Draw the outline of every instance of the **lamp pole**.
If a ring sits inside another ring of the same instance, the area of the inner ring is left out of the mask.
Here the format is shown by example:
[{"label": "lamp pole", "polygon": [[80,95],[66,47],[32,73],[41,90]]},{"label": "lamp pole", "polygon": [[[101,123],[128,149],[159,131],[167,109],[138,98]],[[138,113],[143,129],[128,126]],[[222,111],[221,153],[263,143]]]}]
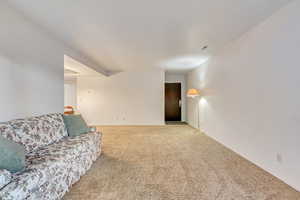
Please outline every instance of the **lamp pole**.
[{"label": "lamp pole", "polygon": [[200,131],[200,115],[199,117],[200,113],[200,108],[199,104],[199,100],[198,98],[197,105],[198,115],[197,113],[198,117],[197,115],[198,128]]},{"label": "lamp pole", "polygon": [[200,131],[200,125],[199,118],[200,112],[199,105],[199,99],[196,97],[199,97],[200,95],[200,91],[198,89],[192,88],[193,89],[189,89],[187,93],[187,97],[194,98],[197,98],[198,102],[197,100],[196,102],[197,110],[197,116],[198,114],[197,119],[197,127]]}]

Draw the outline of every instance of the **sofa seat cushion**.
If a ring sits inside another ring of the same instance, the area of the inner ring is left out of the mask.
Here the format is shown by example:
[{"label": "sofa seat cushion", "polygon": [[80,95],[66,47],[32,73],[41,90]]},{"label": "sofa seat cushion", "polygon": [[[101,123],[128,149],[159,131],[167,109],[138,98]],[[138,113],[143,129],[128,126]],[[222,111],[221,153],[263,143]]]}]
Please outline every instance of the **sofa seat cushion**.
[{"label": "sofa seat cushion", "polygon": [[61,160],[49,158],[45,160],[40,159],[40,162],[36,162],[36,164],[28,167],[23,171],[12,175],[12,179],[10,183],[3,188],[0,192],[0,196],[4,199],[12,199],[17,200],[26,199],[29,194],[33,192],[39,188],[39,186],[48,181],[55,176],[59,176],[63,175],[66,164]]},{"label": "sofa seat cushion", "polygon": [[[48,183],[59,185],[62,188],[67,188],[74,181],[72,181],[74,174],[69,172],[72,168],[76,167],[78,158],[89,156],[88,158],[95,154],[95,141],[100,140],[99,134],[94,132],[75,137],[63,139],[59,142],[41,148],[36,152],[29,153],[26,157],[26,169],[22,172],[14,174],[11,182],[4,188],[0,192],[0,196],[2,195],[7,198],[3,199],[9,199],[8,197],[13,197],[13,199],[23,199],[39,190],[40,186],[44,185]],[[62,179],[66,181],[57,181]]]},{"label": "sofa seat cushion", "polygon": [[26,152],[30,152],[38,150],[40,148],[61,140],[62,138],[67,136],[67,132],[64,123],[62,114],[51,114],[23,119],[19,119],[0,124],[0,135],[6,138],[22,145],[25,147]]},{"label": "sofa seat cushion", "polygon": [[76,137],[68,137],[61,141],[45,147],[40,148],[39,151],[31,153],[28,154],[28,160],[27,158],[28,165],[33,165],[33,166],[41,162],[47,162],[47,159],[53,160],[51,159],[59,160],[63,159],[66,161],[70,161],[68,160],[75,158],[76,156],[90,151],[93,145],[95,139],[97,139],[98,133],[93,132],[89,132],[91,133],[81,135]]},{"label": "sofa seat cushion", "polygon": [[9,171],[4,169],[0,169],[0,189],[4,187],[6,185],[11,181],[12,175]]}]

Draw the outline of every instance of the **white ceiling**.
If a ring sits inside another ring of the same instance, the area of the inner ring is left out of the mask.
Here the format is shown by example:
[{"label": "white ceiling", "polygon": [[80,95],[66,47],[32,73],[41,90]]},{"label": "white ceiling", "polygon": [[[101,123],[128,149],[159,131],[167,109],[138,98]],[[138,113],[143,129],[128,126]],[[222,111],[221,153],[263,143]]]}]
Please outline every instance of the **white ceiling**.
[{"label": "white ceiling", "polygon": [[[105,66],[106,70],[113,71],[124,71],[138,68],[161,67],[171,71],[187,71],[197,66],[210,55],[217,51],[283,6],[292,0],[125,0],[51,0],[47,1],[31,0],[6,0],[34,21],[75,49],[83,53],[101,66]],[[208,44],[207,51],[200,50]]]}]

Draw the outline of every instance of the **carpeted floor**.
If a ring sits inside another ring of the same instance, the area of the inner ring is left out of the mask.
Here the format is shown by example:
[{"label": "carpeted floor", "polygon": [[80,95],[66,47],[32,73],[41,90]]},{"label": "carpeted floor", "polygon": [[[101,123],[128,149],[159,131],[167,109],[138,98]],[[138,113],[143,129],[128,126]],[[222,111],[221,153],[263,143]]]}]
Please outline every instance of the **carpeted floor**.
[{"label": "carpeted floor", "polygon": [[93,166],[91,170],[76,183],[65,197],[64,200],[295,200],[300,199],[300,194],[296,191],[279,180],[234,153],[213,140],[188,126],[176,126],[149,127],[98,127],[104,133],[103,148],[103,153]]}]

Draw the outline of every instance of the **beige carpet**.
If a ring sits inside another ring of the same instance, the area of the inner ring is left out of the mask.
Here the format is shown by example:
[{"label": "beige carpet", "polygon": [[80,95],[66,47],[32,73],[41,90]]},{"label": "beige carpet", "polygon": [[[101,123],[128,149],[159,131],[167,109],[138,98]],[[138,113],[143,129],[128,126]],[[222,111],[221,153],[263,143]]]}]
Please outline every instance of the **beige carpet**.
[{"label": "beige carpet", "polygon": [[163,200],[293,200],[300,199],[300,194],[282,182],[234,153],[208,137],[187,126],[176,126],[151,127],[98,127],[104,133],[103,148],[103,155],[96,162],[91,169],[79,182],[74,185],[69,193],[65,196],[64,200]]}]

